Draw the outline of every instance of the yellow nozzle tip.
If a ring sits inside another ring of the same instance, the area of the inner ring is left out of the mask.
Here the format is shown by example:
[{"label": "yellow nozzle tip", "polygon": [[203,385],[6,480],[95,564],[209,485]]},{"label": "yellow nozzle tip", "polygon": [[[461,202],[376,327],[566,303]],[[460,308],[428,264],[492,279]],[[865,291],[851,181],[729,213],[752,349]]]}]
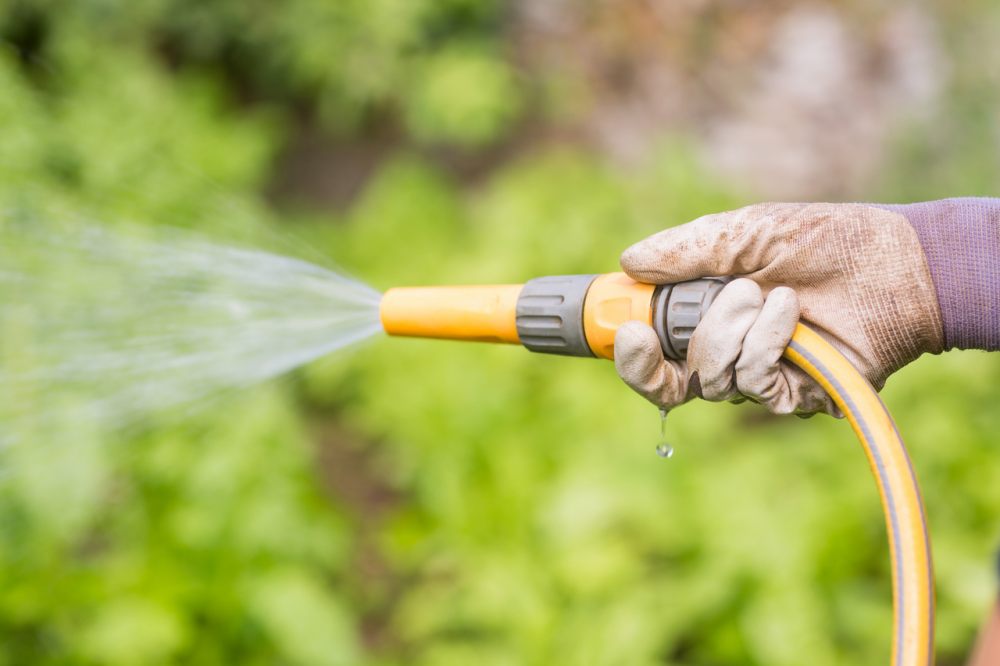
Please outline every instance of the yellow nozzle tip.
[{"label": "yellow nozzle tip", "polygon": [[406,287],[390,289],[383,295],[380,306],[380,317],[383,328],[388,335],[398,336],[513,343],[519,343],[516,326],[516,304],[522,285],[491,285],[479,286]]}]

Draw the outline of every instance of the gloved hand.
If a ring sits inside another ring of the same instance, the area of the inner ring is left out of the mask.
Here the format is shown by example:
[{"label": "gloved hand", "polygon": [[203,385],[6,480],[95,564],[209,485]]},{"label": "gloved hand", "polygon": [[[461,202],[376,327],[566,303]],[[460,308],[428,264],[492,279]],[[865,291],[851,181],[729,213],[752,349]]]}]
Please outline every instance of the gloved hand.
[{"label": "gloved hand", "polygon": [[944,348],[941,315],[927,263],[915,231],[901,214],[862,204],[777,204],[771,203],[703,217],[692,222],[660,232],[628,248],[621,257],[622,269],[636,281],[659,284],[680,282],[705,276],[740,276],[723,289],[691,337],[686,363],[665,360],[654,330],[639,322],[628,322],[618,330],[615,342],[615,365],[624,382],[656,405],[669,409],[697,396],[714,401],[751,399],[764,405],[773,413],[806,415],[820,411],[840,415],[820,385],[780,357],[800,317],[841,350],[878,389],[890,374],[926,352],[939,353]]}]

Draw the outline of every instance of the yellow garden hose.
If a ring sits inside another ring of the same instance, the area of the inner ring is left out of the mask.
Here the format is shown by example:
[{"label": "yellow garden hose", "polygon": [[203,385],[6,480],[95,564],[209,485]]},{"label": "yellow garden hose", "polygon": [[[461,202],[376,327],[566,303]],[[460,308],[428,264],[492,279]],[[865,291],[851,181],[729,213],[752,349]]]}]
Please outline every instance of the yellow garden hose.
[{"label": "yellow garden hose", "polygon": [[822,385],[847,418],[865,452],[880,493],[889,541],[894,599],[894,631],[892,664],[896,666],[926,666],[933,663],[934,626],[934,598],[933,571],[930,543],[921,496],[908,454],[891,416],[876,392],[849,360],[816,332],[800,323],[784,356]]},{"label": "yellow garden hose", "polygon": [[[380,313],[384,330],[392,335],[519,343],[533,351],[566,355],[613,358],[615,330],[626,321],[639,320],[655,328],[665,355],[673,359],[685,359],[689,338],[725,281],[712,278],[673,285],[656,286],[634,282],[622,273],[538,278],[523,285],[406,288],[389,290],[383,297]],[[919,488],[906,450],[893,420],[874,389],[845,356],[812,329],[799,324],[783,356],[821,384],[847,418],[866,453],[880,493],[888,535],[892,573],[894,620],[892,666],[929,666],[933,663],[934,625],[934,588],[930,542]]]}]

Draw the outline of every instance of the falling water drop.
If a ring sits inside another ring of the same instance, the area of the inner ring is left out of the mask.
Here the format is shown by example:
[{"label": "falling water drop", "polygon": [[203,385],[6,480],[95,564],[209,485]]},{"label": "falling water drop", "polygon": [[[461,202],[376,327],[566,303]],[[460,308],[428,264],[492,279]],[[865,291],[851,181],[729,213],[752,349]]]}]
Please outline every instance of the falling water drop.
[{"label": "falling water drop", "polygon": [[657,445],[656,450],[657,455],[663,458],[670,458],[673,456],[674,450],[672,446],[664,442]]},{"label": "falling water drop", "polygon": [[666,420],[668,412],[667,408],[662,408],[659,410],[660,416],[660,442],[655,449],[658,456],[662,458],[671,458],[674,453],[674,447],[666,440]]}]

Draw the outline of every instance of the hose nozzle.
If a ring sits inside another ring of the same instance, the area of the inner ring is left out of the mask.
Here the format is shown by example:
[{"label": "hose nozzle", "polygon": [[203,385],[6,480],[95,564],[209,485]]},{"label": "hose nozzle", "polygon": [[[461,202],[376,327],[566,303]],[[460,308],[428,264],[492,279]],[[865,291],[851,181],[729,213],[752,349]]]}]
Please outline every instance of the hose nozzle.
[{"label": "hose nozzle", "polygon": [[724,284],[722,280],[709,278],[675,285],[658,286],[636,282],[622,273],[541,277],[520,285],[417,287],[391,289],[383,296],[380,312],[383,328],[389,335],[522,344],[533,352],[613,359],[615,331],[626,321],[637,320],[652,326],[657,332],[665,354],[672,359],[685,358],[690,335]]}]

